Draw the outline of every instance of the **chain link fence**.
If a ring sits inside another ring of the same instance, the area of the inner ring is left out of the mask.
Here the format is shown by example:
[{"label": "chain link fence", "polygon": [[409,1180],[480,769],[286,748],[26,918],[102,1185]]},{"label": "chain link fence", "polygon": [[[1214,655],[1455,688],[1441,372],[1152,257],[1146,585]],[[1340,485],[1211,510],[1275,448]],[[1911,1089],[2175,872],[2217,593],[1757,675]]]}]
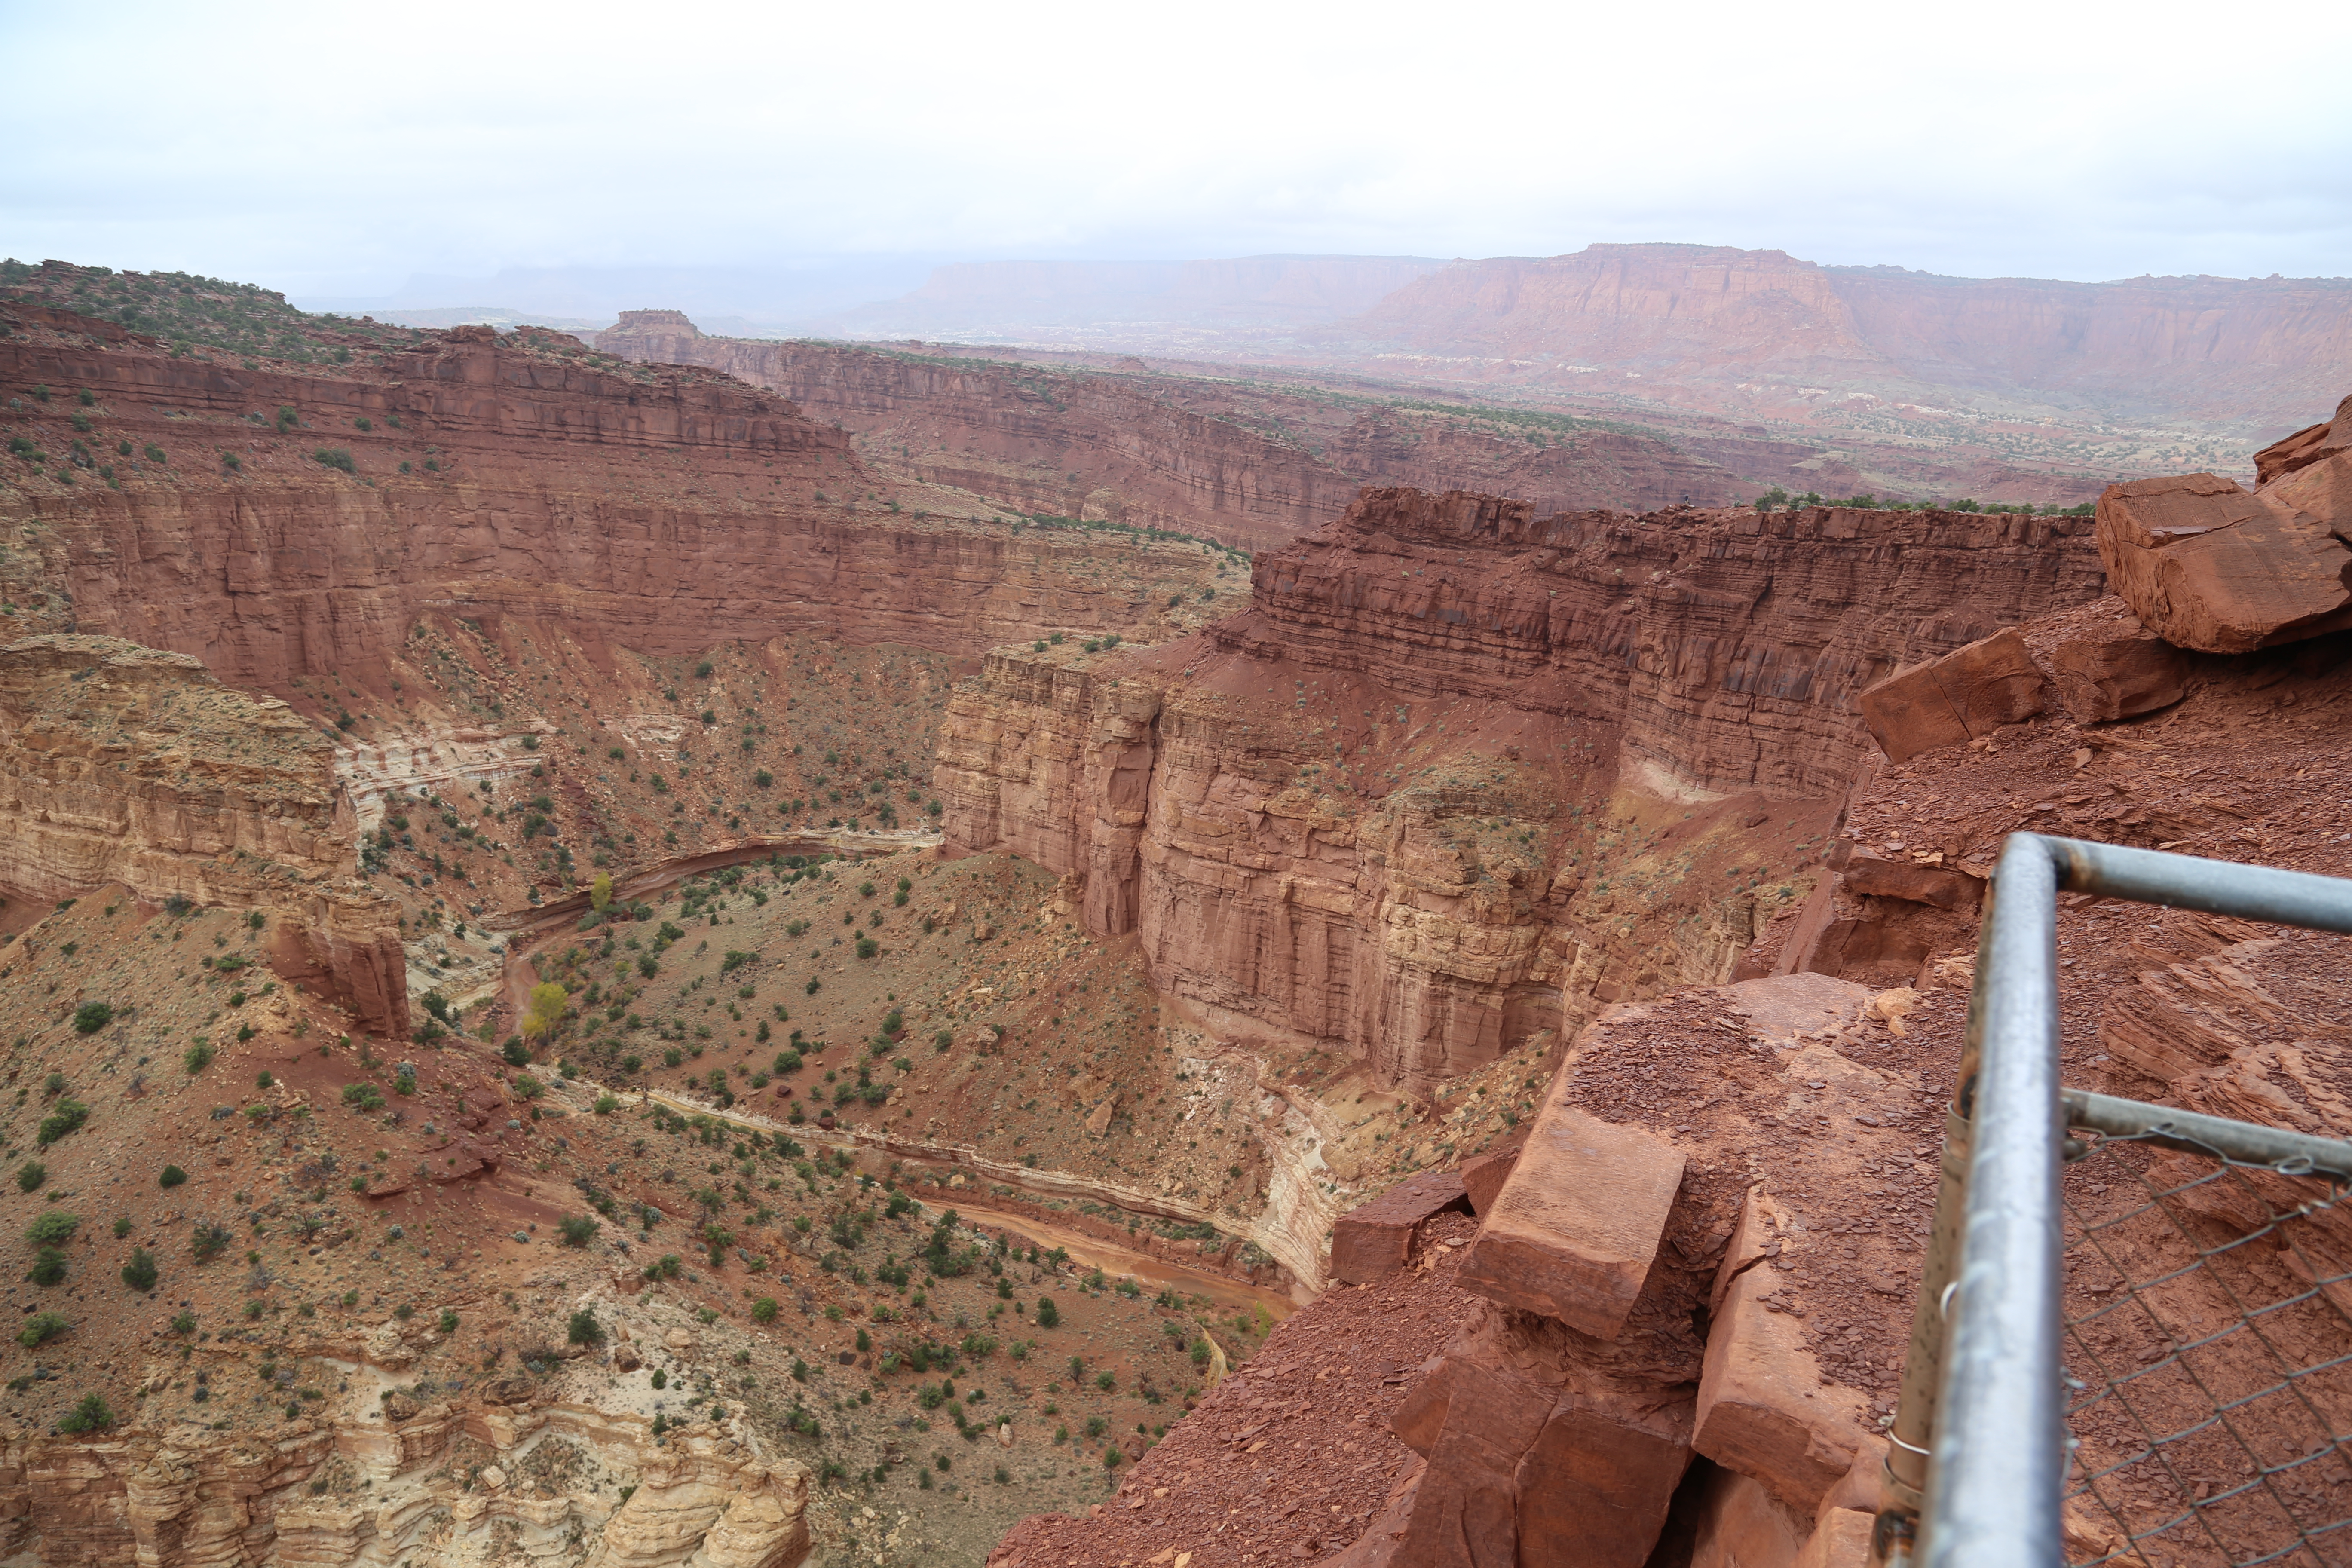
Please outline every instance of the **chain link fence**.
[{"label": "chain link fence", "polygon": [[2161,1568],[2352,1563],[2352,1466],[2338,1444],[2352,1445],[2352,1214],[2337,1207],[2345,1189],[2331,1178],[2231,1159],[2217,1148],[2184,1149],[2189,1139],[2088,1135],[2076,1138],[2063,1184],[2066,1268],[2064,1368],[2073,1460],[2068,1482],[2067,1561],[2081,1564],[2126,1563]]}]

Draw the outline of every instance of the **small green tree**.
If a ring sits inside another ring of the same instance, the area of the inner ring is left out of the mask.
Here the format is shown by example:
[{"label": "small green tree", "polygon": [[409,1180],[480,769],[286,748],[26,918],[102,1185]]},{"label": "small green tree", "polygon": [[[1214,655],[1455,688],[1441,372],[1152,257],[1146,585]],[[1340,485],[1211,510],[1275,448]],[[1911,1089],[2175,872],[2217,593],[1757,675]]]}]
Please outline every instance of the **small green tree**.
[{"label": "small green tree", "polygon": [[167,1164],[160,1173],[158,1178],[160,1186],[166,1189],[172,1188],[183,1184],[188,1179],[185,1172],[175,1164]]},{"label": "small green tree", "polygon": [[76,1010],[73,1020],[74,1026],[78,1033],[84,1035],[93,1034],[108,1026],[114,1018],[114,1010],[110,1004],[101,1001],[89,1001],[81,1004]]},{"label": "small green tree", "polygon": [[16,1337],[17,1342],[26,1348],[34,1348],[68,1331],[71,1326],[70,1321],[57,1312],[43,1310],[27,1319]]},{"label": "small green tree", "polygon": [[603,1343],[604,1332],[591,1309],[582,1308],[572,1313],[568,1321],[567,1334],[569,1343],[579,1346],[591,1347]]},{"label": "small green tree", "polygon": [[58,1428],[60,1432],[74,1434],[109,1429],[116,1423],[116,1417],[105,1399],[95,1392],[84,1395],[72,1411],[59,1421]]},{"label": "small green tree", "polygon": [[37,1162],[25,1162],[18,1169],[16,1174],[16,1181],[21,1192],[29,1193],[38,1189],[46,1181],[46,1165]]},{"label": "small green tree", "polygon": [[613,900],[613,883],[609,873],[599,871],[591,882],[590,901],[592,909],[600,913],[607,910]]},{"label": "small green tree", "polygon": [[135,1248],[129,1263],[121,1269],[121,1278],[126,1284],[135,1290],[142,1292],[152,1289],[157,1281],[158,1271],[152,1255],[146,1248]]}]

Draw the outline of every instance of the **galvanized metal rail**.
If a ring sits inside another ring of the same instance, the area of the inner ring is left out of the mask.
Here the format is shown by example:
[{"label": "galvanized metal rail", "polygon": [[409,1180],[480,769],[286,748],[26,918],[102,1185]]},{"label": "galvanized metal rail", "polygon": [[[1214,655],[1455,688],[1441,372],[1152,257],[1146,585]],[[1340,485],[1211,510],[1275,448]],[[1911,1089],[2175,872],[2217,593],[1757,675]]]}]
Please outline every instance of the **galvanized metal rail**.
[{"label": "galvanized metal rail", "polygon": [[1983,923],[1958,1095],[1948,1118],[1941,1184],[1893,1431],[1873,1561],[1932,1568],[2057,1568],[2063,1561],[2063,1507],[2068,1460],[2062,1342],[2063,1241],[2059,1183],[2071,1126],[2352,1181],[2352,1145],[2062,1088],[2059,1082],[2059,1000],[2055,938],[2056,895],[2063,890],[2338,932],[2352,932],[2352,880],[2019,832],[2003,846]]}]

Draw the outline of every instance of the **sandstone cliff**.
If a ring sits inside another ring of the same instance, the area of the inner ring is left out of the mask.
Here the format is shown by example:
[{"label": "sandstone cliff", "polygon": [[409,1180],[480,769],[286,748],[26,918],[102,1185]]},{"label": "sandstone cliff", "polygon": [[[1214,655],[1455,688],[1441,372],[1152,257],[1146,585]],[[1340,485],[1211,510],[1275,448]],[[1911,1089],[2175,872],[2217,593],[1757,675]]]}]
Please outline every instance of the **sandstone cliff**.
[{"label": "sandstone cliff", "polygon": [[2352,286],[2340,279],[2148,278],[2094,284],[2042,279],[1946,278],[1894,268],[1825,268],[1777,252],[1701,246],[1609,244],[1559,258],[1465,260],[1406,284],[1349,326],[1368,337],[1440,355],[1476,355],[1514,362],[1513,378],[1559,380],[1596,367],[1654,378],[1731,382],[1763,374],[1853,384],[1885,382],[2018,394],[2063,404],[2082,400],[2136,416],[2211,418],[2282,426],[2352,375]]},{"label": "sandstone cliff", "polygon": [[1085,879],[1081,907],[1092,931],[1139,933],[1160,984],[1228,1036],[1335,1042],[1390,1079],[1426,1085],[1471,1069],[1621,997],[1727,978],[1761,916],[1796,898],[1864,746],[1853,695],[1893,667],[1958,647],[2009,621],[2095,596],[2100,581],[2085,521],[1909,512],[1702,513],[1534,517],[1526,507],[1480,497],[1377,490],[1322,534],[1257,560],[1251,608],[1196,637],[1139,656],[1003,652],[950,703],[937,774],[951,850],[1008,849]]},{"label": "sandstone cliff", "polygon": [[[896,493],[863,466],[844,436],[779,400],[706,373],[609,374],[467,328],[378,366],[313,374],[253,372],[54,332],[0,342],[0,394],[18,394],[5,421],[57,457],[58,476],[18,470],[0,495],[0,518],[46,569],[27,581],[74,606],[75,626],[197,656],[224,681],[292,696],[293,677],[365,669],[396,651],[421,611],[563,620],[583,639],[674,656],[789,629],[963,654],[1071,626],[1139,631],[1157,608],[1098,558],[1125,542],[1044,530],[1015,533],[964,497]],[[96,463],[118,439],[132,451],[100,479]],[[87,411],[63,401],[67,387],[91,393]],[[68,417],[95,426],[78,438]]]},{"label": "sandstone cliff", "polygon": [[1554,441],[1540,422],[1509,426],[1423,406],[1408,410],[1291,390],[1131,371],[1086,372],[971,360],[944,353],[705,337],[678,311],[635,311],[597,338],[599,349],[641,362],[707,366],[777,391],[856,434],[869,462],[1031,510],[1094,517],[1202,535],[1254,550],[1272,548],[1339,517],[1363,482],[1486,489],[1524,498],[1541,510],[1661,505],[1684,498],[1715,505],[1748,492],[1732,471],[1654,437],[1621,430],[1577,429]]},{"label": "sandstone cliff", "polygon": [[224,688],[195,659],[102,637],[43,634],[0,647],[0,887],[45,901],[119,881],[152,903],[176,899],[281,915],[309,978],[365,1027],[401,1037],[410,1027],[396,910],[388,900],[354,880],[356,818],[335,776],[334,746],[282,703]]},{"label": "sandstone cliff", "polygon": [[[516,1552],[607,1568],[788,1568],[806,1557],[808,1477],[797,1463],[763,1464],[731,1439],[680,1438],[657,1447],[642,1420],[575,1405],[457,1410],[430,1405],[399,1420],[330,1429],[301,1420],[275,1438],[215,1433],[194,1424],[100,1440],[39,1438],[0,1445],[0,1547],[37,1563],[175,1564],[268,1562],[315,1568],[379,1568],[421,1561],[466,1568],[512,1562]],[[626,1491],[564,1485],[583,1467],[630,1478]]]}]

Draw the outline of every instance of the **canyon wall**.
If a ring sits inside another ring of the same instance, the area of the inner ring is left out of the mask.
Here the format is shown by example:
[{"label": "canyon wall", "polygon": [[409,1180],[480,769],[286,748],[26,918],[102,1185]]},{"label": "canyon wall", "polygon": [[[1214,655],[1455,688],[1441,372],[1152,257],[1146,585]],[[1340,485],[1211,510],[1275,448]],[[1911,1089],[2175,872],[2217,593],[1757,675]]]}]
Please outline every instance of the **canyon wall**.
[{"label": "canyon wall", "polygon": [[783,394],[814,416],[856,433],[867,458],[880,468],[959,488],[1025,510],[1090,517],[1201,535],[1252,550],[1273,548],[1339,517],[1364,482],[1485,489],[1522,497],[1540,510],[1664,505],[1684,497],[1714,505],[1753,491],[1729,469],[1654,437],[1620,430],[1578,429],[1559,439],[1531,439],[1436,411],[1402,409],[1146,371],[1076,372],[972,360],[952,354],[801,342],[760,342],[704,336],[679,311],[633,311],[596,340],[600,350],[639,362],[707,366]]},{"label": "canyon wall", "polygon": [[305,955],[303,978],[350,1012],[362,1026],[400,1037],[410,1027],[397,910],[389,900],[354,880],[356,818],[334,775],[334,746],[282,703],[224,688],[194,658],[98,636],[39,635],[0,647],[0,887],[45,901],[119,881],[152,903],[176,898],[279,916],[283,949]]},{"label": "canyon wall", "polygon": [[1764,374],[1848,383],[1881,381],[2028,395],[2146,416],[2220,419],[2235,426],[2287,427],[2352,380],[2352,279],[2145,278],[2096,284],[2027,279],[1955,279],[1893,268],[1824,268],[1781,253],[1690,245],[1596,245],[1567,257],[1461,261],[1413,280],[1347,325],[1349,331],[1432,354],[1519,361],[1507,374],[1535,379],[1581,367],[1635,371],[1647,377],[1734,381]]},{"label": "canyon wall", "polygon": [[[133,455],[68,485],[40,475],[0,492],[0,526],[72,612],[71,625],[197,656],[225,682],[289,693],[291,679],[379,661],[398,646],[421,611],[562,620],[583,641],[675,656],[785,630],[974,656],[991,645],[1068,627],[1137,635],[1153,624],[1152,574],[1188,575],[1200,547],[1008,528],[995,521],[911,510],[850,451],[845,436],[775,398],[704,373],[612,375],[499,340],[487,329],[458,329],[381,365],[308,375],[259,372],[48,331],[0,342],[0,395],[16,394],[8,423],[63,449],[67,415],[91,422],[99,458],[120,440]],[[67,389],[89,392],[88,405],[66,404]]]},{"label": "canyon wall", "polygon": [[1878,676],[2102,591],[2088,520],[1838,510],[1534,516],[1527,506],[1474,495],[1369,491],[1338,525],[1256,561],[1251,608],[1192,638],[1133,655],[1002,650],[950,702],[936,774],[950,850],[1010,850],[1082,879],[1089,929],[1139,935],[1160,986],[1227,1033],[1336,1043],[1392,1079],[1427,1085],[1629,996],[1727,978],[1768,895],[1787,900],[1819,851],[1740,835],[1763,825],[1828,832],[1866,745],[1853,698]]},{"label": "canyon wall", "polygon": [[[679,1436],[659,1447],[642,1418],[569,1405],[466,1410],[433,1404],[393,1425],[381,1420],[334,1429],[300,1419],[273,1439],[183,1426],[168,1433],[135,1430],[98,1439],[36,1438],[0,1445],[0,1546],[14,1561],[123,1564],[283,1563],[315,1568],[383,1568],[415,1562],[475,1568],[512,1562],[516,1552],[608,1568],[792,1568],[808,1555],[808,1474],[790,1459],[764,1465],[733,1440]],[[595,1465],[635,1479],[617,1499],[599,1488],[554,1490],[529,1471],[584,1455]]]}]

